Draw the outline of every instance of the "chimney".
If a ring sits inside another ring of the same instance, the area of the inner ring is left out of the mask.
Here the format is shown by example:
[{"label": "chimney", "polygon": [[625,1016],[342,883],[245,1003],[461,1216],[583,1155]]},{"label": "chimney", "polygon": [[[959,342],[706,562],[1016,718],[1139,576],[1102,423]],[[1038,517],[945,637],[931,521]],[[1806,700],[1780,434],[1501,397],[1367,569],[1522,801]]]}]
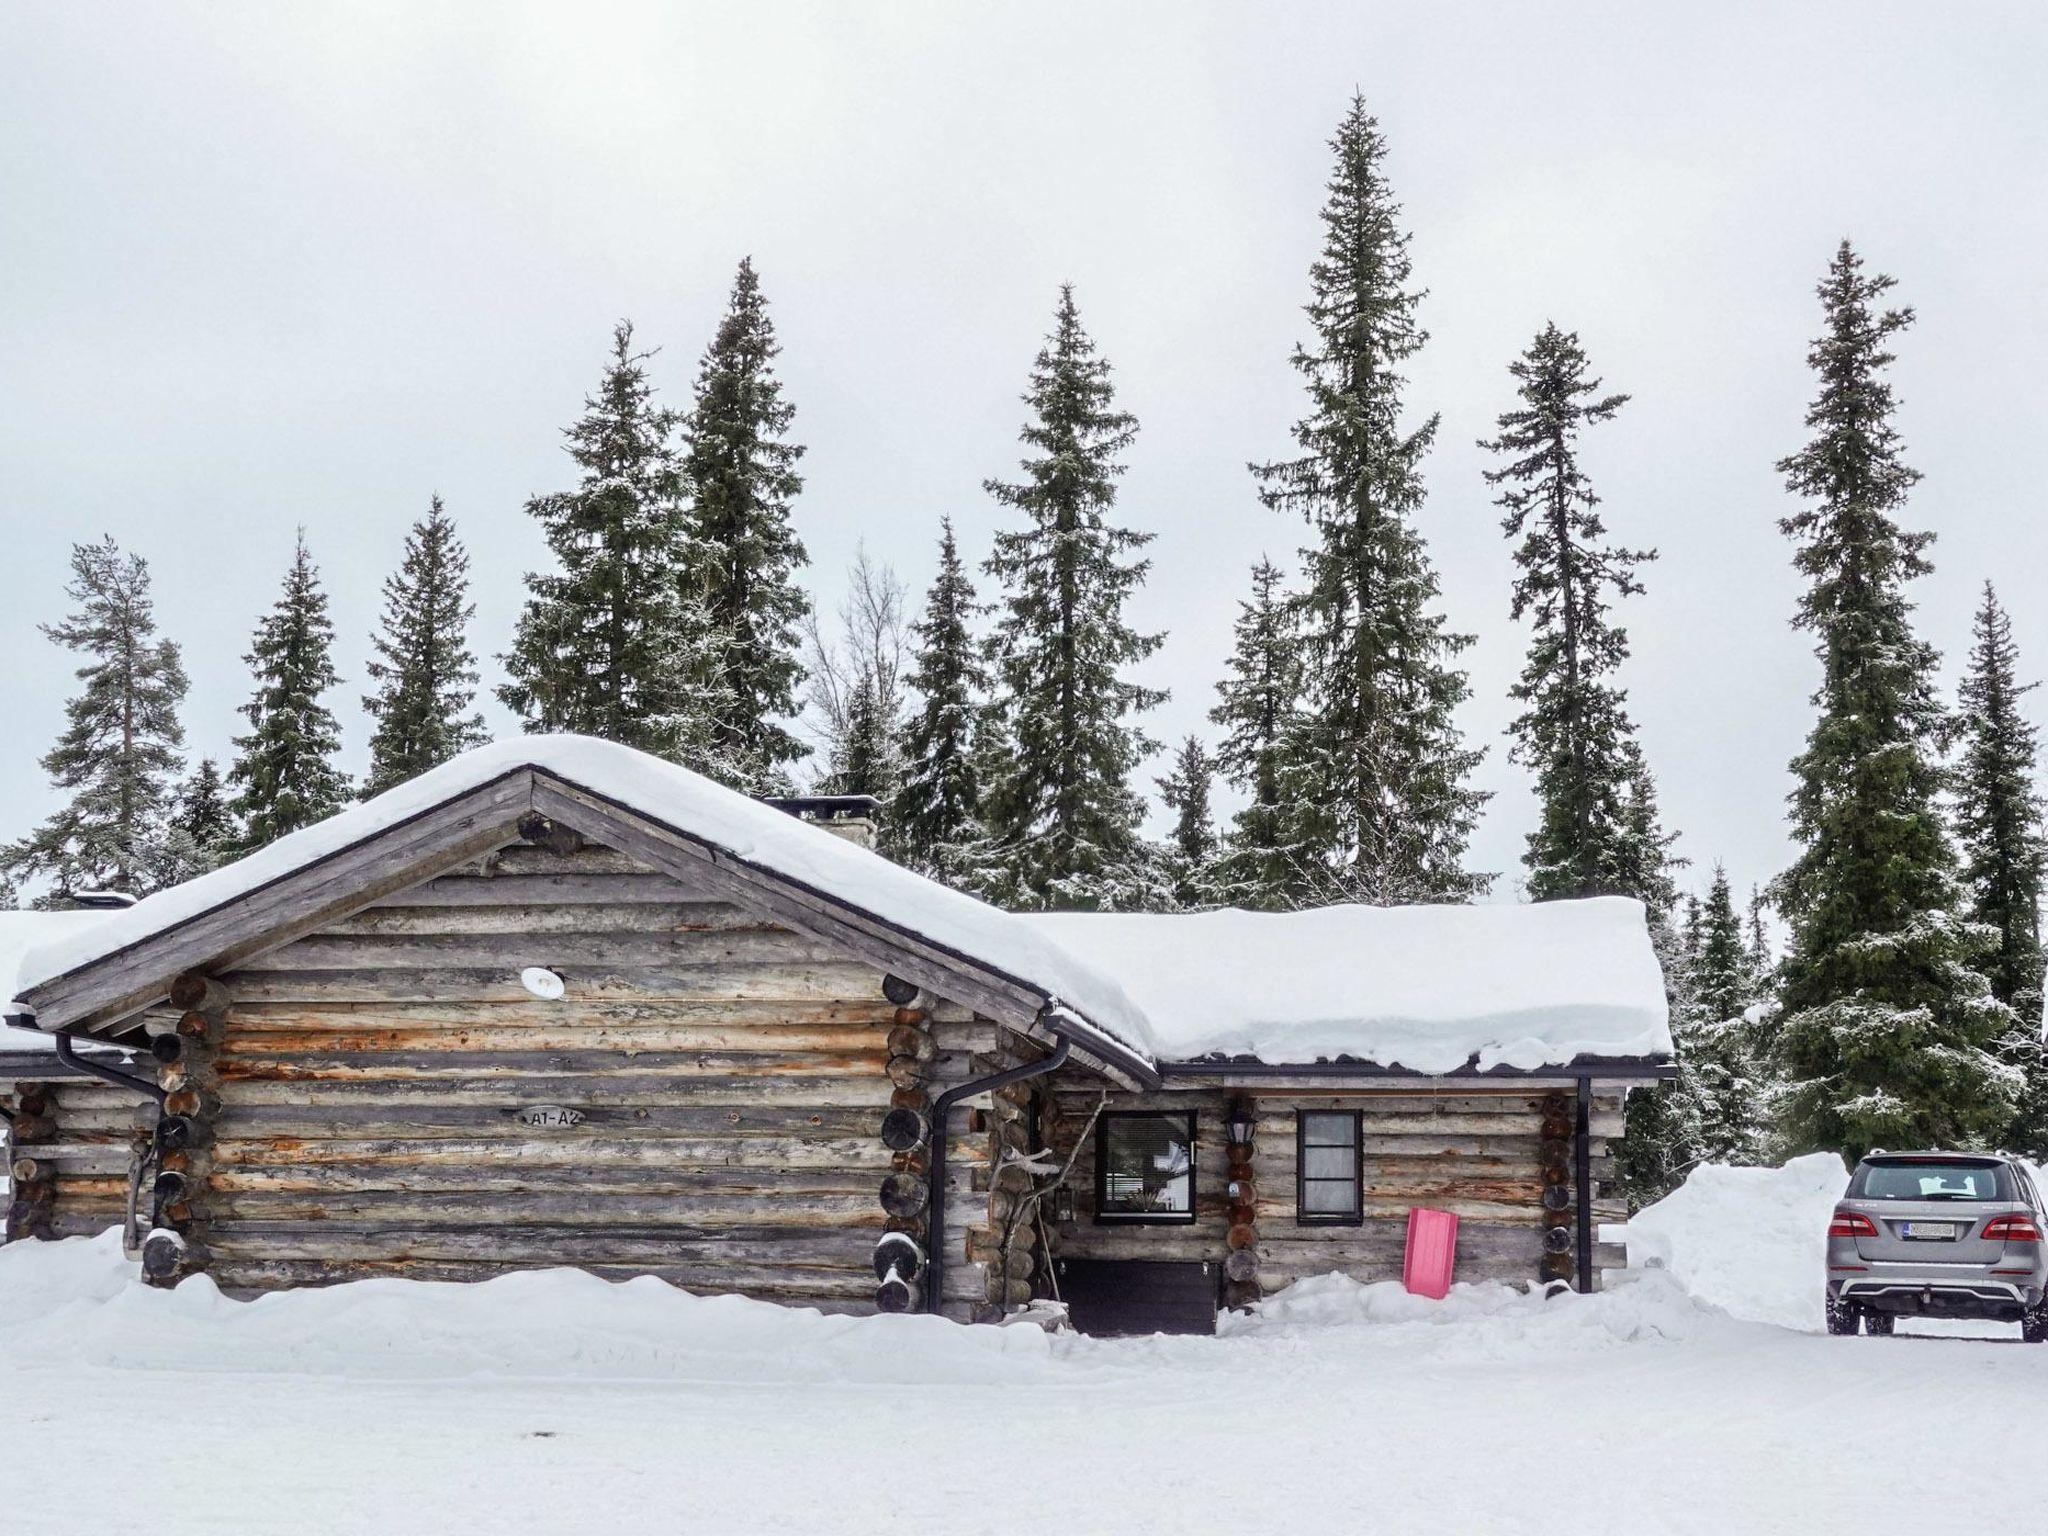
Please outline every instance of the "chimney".
[{"label": "chimney", "polygon": [[865,849],[874,849],[881,809],[881,802],[872,795],[814,795],[791,797],[763,797],[763,803]]}]

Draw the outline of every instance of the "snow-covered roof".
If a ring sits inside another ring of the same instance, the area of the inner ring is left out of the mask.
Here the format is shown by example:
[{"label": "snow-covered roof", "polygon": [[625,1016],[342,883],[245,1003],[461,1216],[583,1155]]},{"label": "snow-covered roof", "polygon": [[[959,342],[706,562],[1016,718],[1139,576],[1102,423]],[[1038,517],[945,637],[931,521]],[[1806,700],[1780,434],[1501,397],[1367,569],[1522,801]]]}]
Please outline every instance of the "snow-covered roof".
[{"label": "snow-covered roof", "polygon": [[[81,935],[111,915],[107,910],[46,911],[32,910],[0,911],[0,1015],[11,1011],[6,1002],[20,989],[18,978],[31,952],[67,936]],[[37,1030],[0,1025],[0,1055],[21,1051],[53,1051],[54,1037]]]},{"label": "snow-covered roof", "polygon": [[1617,897],[1527,905],[1336,906],[1279,915],[1231,910],[1182,915],[1038,914],[1021,918],[1081,962],[1113,978],[1145,1017],[1154,1058],[1185,1062],[1212,1055],[1293,1064],[1343,1056],[1434,1075],[1468,1063],[1530,1070],[1586,1057],[1663,1057],[1671,1052],[1664,985],[1639,903]]},{"label": "snow-covered roof", "polygon": [[46,915],[66,920],[25,938],[8,991],[16,996],[223,906],[514,771],[531,769],[564,781],[1003,974],[1045,996],[1056,1028],[1156,1063],[1224,1053],[1290,1063],[1337,1055],[1425,1072],[1446,1071],[1469,1060],[1526,1068],[1564,1064],[1579,1055],[1662,1056],[1671,1050],[1662,984],[1638,904],[1617,900],[1523,906],[1328,909],[1280,916],[1232,912],[1164,917],[1014,915],[942,886],[849,842],[673,764],[613,743],[576,736],[524,736],[485,746],[220,869],[116,911]]}]

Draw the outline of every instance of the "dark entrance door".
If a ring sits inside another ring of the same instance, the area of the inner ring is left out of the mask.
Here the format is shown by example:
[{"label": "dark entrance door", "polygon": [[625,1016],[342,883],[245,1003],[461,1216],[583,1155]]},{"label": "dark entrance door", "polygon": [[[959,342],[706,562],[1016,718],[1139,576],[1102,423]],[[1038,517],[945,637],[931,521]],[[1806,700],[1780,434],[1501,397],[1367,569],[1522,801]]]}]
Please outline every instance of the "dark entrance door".
[{"label": "dark entrance door", "polygon": [[1204,1262],[1059,1258],[1054,1265],[1061,1297],[1066,1301],[1073,1324],[1082,1333],[1099,1336],[1163,1333],[1184,1334],[1214,1334],[1220,1297],[1220,1266]]}]

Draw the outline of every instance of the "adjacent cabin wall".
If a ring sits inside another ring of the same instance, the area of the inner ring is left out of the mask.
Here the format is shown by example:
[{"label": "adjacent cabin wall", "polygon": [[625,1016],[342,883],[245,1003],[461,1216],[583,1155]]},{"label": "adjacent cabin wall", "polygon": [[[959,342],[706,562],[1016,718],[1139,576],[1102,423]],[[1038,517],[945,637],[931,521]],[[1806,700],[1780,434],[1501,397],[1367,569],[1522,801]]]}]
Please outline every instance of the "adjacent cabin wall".
[{"label": "adjacent cabin wall", "polygon": [[[942,1004],[901,1012],[882,996],[882,972],[730,903],[706,898],[610,849],[512,845],[283,947],[222,977],[228,1011],[216,1060],[218,1104],[187,1226],[210,1274],[225,1288],[257,1290],[378,1275],[467,1280],[525,1266],[576,1265],[610,1277],[653,1273],[687,1287],[858,1312],[874,1308],[873,1244],[892,1224],[879,1199],[883,1179],[921,1166],[921,1153],[891,1153],[878,1134],[889,1107],[969,1073],[973,1055],[997,1050],[997,1028]],[[962,1133],[949,1151],[958,1188],[949,1225],[964,1244],[989,1137]],[[568,984],[562,1001],[535,999],[518,980],[526,966],[550,967]],[[956,1249],[953,1276],[963,1302],[983,1287],[981,1271]],[[929,1034],[916,1059],[892,1051],[892,1030]]]},{"label": "adjacent cabin wall", "polygon": [[[1556,1106],[1558,1089],[1478,1090],[1458,1087],[1319,1093],[1194,1089],[1141,1095],[1110,1091],[1107,1110],[1196,1110],[1196,1221],[1183,1224],[1098,1224],[1095,1220],[1094,1138],[1081,1133],[1101,1090],[1065,1076],[1051,1090],[1059,1112],[1051,1144],[1063,1155],[1079,1149],[1072,1183],[1075,1219],[1058,1227],[1054,1243],[1060,1256],[1207,1262],[1230,1265],[1234,1300],[1272,1293],[1301,1278],[1340,1270],[1364,1282],[1401,1278],[1408,1211],[1421,1205],[1460,1216],[1456,1279],[1528,1282],[1544,1278],[1545,1105]],[[1301,1225],[1297,1218],[1297,1113],[1317,1109],[1362,1111],[1363,1219],[1359,1225]],[[1621,1134],[1620,1092],[1604,1088],[1594,1099],[1592,1151],[1595,1223],[1625,1220],[1625,1206],[1613,1189],[1607,1138]],[[1250,1202],[1233,1203],[1225,1121],[1232,1103],[1250,1105],[1254,1127]],[[1626,1265],[1621,1245],[1595,1247],[1596,1274]],[[1233,1242],[1256,1255],[1256,1275],[1236,1282],[1252,1265],[1233,1255]]]},{"label": "adjacent cabin wall", "polygon": [[[5,1231],[6,1240],[87,1236],[121,1224],[125,1213],[130,1159],[155,1112],[149,1098],[88,1078],[54,1077],[18,1080],[4,1085],[7,1104],[17,1117],[6,1139],[9,1181]],[[148,1071],[147,1057],[136,1071]]]}]

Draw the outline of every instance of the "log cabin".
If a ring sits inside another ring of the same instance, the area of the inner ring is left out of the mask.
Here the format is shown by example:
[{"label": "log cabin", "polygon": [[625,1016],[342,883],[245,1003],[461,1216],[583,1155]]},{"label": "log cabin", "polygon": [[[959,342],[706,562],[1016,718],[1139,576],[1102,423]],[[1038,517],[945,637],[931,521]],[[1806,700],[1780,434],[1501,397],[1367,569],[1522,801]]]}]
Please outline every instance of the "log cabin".
[{"label": "log cabin", "polygon": [[862,813],[819,826],[631,749],[579,737],[528,737],[483,748],[225,867],[114,912],[0,915],[0,1096],[10,1138],[9,1241],[124,1229],[150,1284],[203,1275],[232,1295],[384,1275],[456,1281],[557,1264],[840,1312],[927,1311],[971,1322],[1057,1299],[1085,1331],[1196,1330],[1309,1274],[1400,1279],[1411,1210],[1457,1216],[1454,1277],[1594,1287],[1622,1257],[1597,1231],[1622,1215],[1611,1174],[1626,1092],[1671,1073],[1663,984],[1639,904],[1625,901],[1158,915],[1009,913],[932,882],[861,846]]}]

